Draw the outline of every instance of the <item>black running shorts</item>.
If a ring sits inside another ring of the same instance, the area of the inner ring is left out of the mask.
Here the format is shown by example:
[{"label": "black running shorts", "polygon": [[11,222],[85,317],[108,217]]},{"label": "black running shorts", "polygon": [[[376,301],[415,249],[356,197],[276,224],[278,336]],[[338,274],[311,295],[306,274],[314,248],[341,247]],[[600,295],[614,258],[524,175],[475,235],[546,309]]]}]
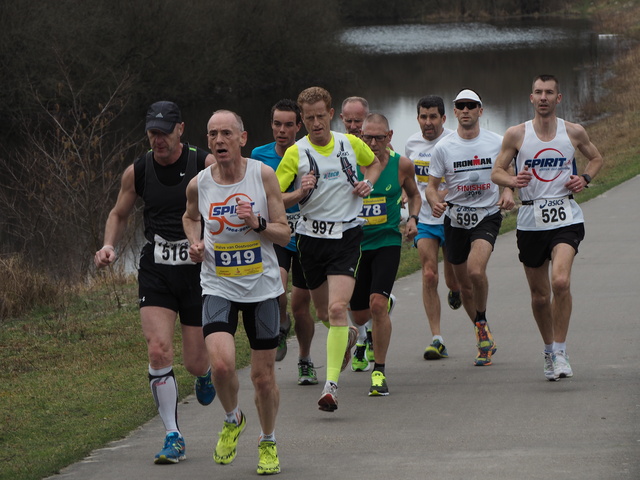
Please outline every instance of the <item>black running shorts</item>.
[{"label": "black running shorts", "polygon": [[498,236],[502,221],[502,216],[500,212],[494,214],[486,217],[477,225],[473,229],[468,229],[452,227],[450,218],[446,216],[444,222],[446,253],[448,261],[454,265],[458,265],[467,261],[470,251],[472,242],[479,239],[485,240],[493,246]]},{"label": "black running shorts", "polygon": [[536,231],[529,231],[517,230],[516,234],[517,238],[517,244],[519,251],[519,259],[526,267],[537,268],[543,265],[546,260],[550,260],[553,249],[558,244],[565,243],[573,246],[577,255],[579,245],[585,236],[585,232],[584,223],[580,223],[550,230]]},{"label": "black running shorts", "polygon": [[358,226],[345,231],[341,239],[325,239],[312,237],[305,235],[297,235],[297,245],[304,274],[308,288],[312,290],[321,286],[326,280],[328,275],[343,275],[355,278],[360,257],[360,246],[363,235],[362,227]]},{"label": "black running shorts", "polygon": [[152,306],[166,308],[178,313],[181,324],[191,326],[201,326],[202,292],[200,284],[200,265],[185,265],[179,266],[159,265],[154,262],[153,243],[147,243],[142,249],[138,271],[139,299],[139,307]]}]

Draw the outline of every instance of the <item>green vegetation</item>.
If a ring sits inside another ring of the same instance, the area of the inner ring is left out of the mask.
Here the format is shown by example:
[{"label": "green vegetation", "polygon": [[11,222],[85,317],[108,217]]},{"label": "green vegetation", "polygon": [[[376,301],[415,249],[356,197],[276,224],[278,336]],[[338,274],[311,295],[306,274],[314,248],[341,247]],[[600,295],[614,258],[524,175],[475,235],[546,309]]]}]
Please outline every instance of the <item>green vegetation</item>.
[{"label": "green vegetation", "polygon": [[[91,284],[71,288],[36,271],[22,256],[0,257],[0,422],[0,480],[31,480],[54,474],[65,466],[86,456],[94,449],[123,436],[156,415],[146,379],[146,350],[139,323],[135,279],[107,271]],[[640,108],[640,92],[636,87],[640,74],[640,47],[634,45],[618,61],[614,69],[615,76],[606,84],[610,94],[600,104],[588,106],[593,115],[601,119],[588,127],[589,133],[605,157],[605,166],[590,188],[579,197],[583,201],[599,194],[640,173],[640,147],[637,141],[640,119],[636,113]],[[15,35],[10,46],[23,53],[29,48],[55,45],[56,37],[73,18],[62,20],[56,28],[46,23],[57,12],[40,10],[49,8],[45,2],[21,2],[33,5],[33,24],[26,25],[28,19],[15,15],[19,4],[4,4],[0,9],[0,46],[0,58],[6,59],[8,36]],[[618,32],[639,40],[640,30],[636,20],[640,13],[640,3],[636,1],[622,5],[603,0],[595,2],[568,2],[584,8],[608,32]],[[119,19],[101,8],[99,18],[113,29],[117,23],[129,25],[129,44],[140,44],[140,50],[127,54],[133,58],[141,52],[154,60],[154,38],[146,38],[144,8],[136,12],[129,2],[111,2],[109,10],[118,11]],[[192,392],[192,379],[181,366],[179,333],[175,340],[176,357],[175,366],[181,399]],[[0,119],[12,118],[7,112],[29,96],[28,90],[3,90],[2,105]],[[419,267],[416,249],[403,247],[400,277],[416,271]],[[207,50],[207,45],[214,45],[213,60],[223,60],[230,43],[217,44],[202,36],[200,40],[201,50]],[[37,29],[45,33],[50,26],[53,42],[27,37]],[[248,363],[248,349],[245,342],[238,347],[238,366]],[[62,11],[70,12],[82,3],[66,1],[58,4]],[[168,0],[154,3],[154,8],[161,10],[177,4]],[[100,29],[92,45],[101,46],[105,29]],[[35,71],[54,86],[49,70]],[[513,228],[514,215],[509,215],[502,230]],[[72,70],[96,71],[79,63]],[[2,75],[15,75],[18,69],[5,68]],[[107,62],[106,54],[98,53],[99,62]],[[291,10],[293,2],[279,2]],[[223,16],[215,22],[232,21]],[[199,63],[186,56],[187,63]],[[12,131],[5,123],[2,131]],[[98,9],[95,2],[84,2]],[[156,40],[168,41],[169,35]],[[78,53],[69,60],[78,61]],[[123,53],[120,62],[128,57]]]}]

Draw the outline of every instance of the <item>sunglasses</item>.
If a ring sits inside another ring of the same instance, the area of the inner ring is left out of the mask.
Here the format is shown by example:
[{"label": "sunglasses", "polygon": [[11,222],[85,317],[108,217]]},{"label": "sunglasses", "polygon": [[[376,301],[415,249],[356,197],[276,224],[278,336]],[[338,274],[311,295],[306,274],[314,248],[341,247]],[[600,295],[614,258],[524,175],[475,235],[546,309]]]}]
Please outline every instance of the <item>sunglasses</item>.
[{"label": "sunglasses", "polygon": [[377,142],[381,142],[383,141],[387,138],[388,134],[384,134],[386,135],[362,135],[361,137],[365,142],[370,143],[374,138]]},{"label": "sunglasses", "polygon": [[461,110],[463,110],[466,106],[469,110],[473,110],[479,106],[477,102],[456,102],[454,105],[456,109]]}]

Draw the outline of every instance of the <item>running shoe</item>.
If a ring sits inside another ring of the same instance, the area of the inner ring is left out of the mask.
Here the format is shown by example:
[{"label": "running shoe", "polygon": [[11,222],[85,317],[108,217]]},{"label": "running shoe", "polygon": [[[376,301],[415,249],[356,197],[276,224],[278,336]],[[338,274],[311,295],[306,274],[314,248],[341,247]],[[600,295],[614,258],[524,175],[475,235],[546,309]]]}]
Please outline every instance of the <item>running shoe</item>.
[{"label": "running shoe", "polygon": [[332,382],[327,382],[324,388],[321,396],[318,402],[319,408],[320,410],[328,412],[333,412],[338,409],[337,393],[338,385]]},{"label": "running shoe", "polygon": [[372,331],[368,329],[366,333],[367,337],[366,342],[365,341],[366,348],[365,352],[366,358],[369,362],[374,362],[374,350],[373,346]]},{"label": "running shoe", "polygon": [[427,347],[423,355],[425,360],[435,360],[448,357],[448,353],[446,348],[440,341],[436,339]]},{"label": "running shoe", "polygon": [[351,370],[355,372],[365,372],[369,370],[370,366],[369,362],[366,357],[366,344],[356,344],[355,352],[354,353],[351,364]]},{"label": "running shoe", "polygon": [[259,452],[259,460],[257,468],[257,473],[261,475],[271,475],[280,473],[280,465],[278,457],[276,443],[272,441],[261,441],[258,448]]},{"label": "running shoe", "polygon": [[447,297],[448,301],[448,303],[451,309],[456,310],[460,308],[462,304],[461,296],[460,291],[455,292],[451,290],[450,290]]},{"label": "running shoe", "polygon": [[287,341],[288,337],[291,327],[291,322],[289,314],[287,313],[288,328],[284,329],[281,327],[279,331],[279,341],[276,353],[276,361],[282,361],[285,357],[287,353]]},{"label": "running shoe", "polygon": [[487,366],[492,365],[492,352],[491,350],[487,351],[483,351],[479,349],[477,357],[475,358],[474,365],[477,366]]},{"label": "running shoe", "polygon": [[390,294],[388,301],[388,314],[391,315],[393,310],[394,309],[397,302],[397,299],[394,294]]},{"label": "running shoe", "polygon": [[241,420],[239,424],[231,423],[225,421],[222,430],[219,434],[219,438],[213,456],[215,462],[221,464],[229,464],[236,458],[238,440],[240,435],[246,427],[246,418],[243,412],[242,415]]},{"label": "running shoe", "polygon": [[195,393],[197,400],[200,404],[205,406],[211,404],[215,398],[216,394],[216,391],[211,378],[211,369],[203,376],[196,377],[194,385]]},{"label": "running shoe", "polygon": [[475,331],[477,342],[477,348],[482,351],[487,352],[491,351],[492,354],[495,353],[495,343],[492,336],[487,323],[485,322],[475,322]]},{"label": "running shoe", "polygon": [[559,374],[556,370],[556,358],[555,354],[548,352],[543,352],[544,360],[544,374],[547,380],[552,381],[557,381],[559,378]]},{"label": "running shoe", "polygon": [[569,378],[573,376],[572,369],[568,361],[568,356],[564,350],[561,350],[554,352],[556,359],[556,374],[558,374],[559,378]]},{"label": "running shoe", "polygon": [[369,396],[385,396],[389,395],[389,392],[385,375],[381,372],[376,370],[371,373],[371,385],[369,393]]},{"label": "running shoe", "polygon": [[173,432],[166,435],[163,448],[155,457],[154,462],[156,464],[174,464],[186,459],[186,449],[183,437],[177,432]]},{"label": "running shoe", "polygon": [[298,370],[299,376],[298,381],[298,385],[314,385],[318,384],[317,376],[313,362],[299,361],[298,364]]},{"label": "running shoe", "polygon": [[341,372],[345,370],[351,359],[351,351],[356,344],[358,336],[358,330],[353,326],[349,326],[348,337],[348,342],[343,361],[341,368]]}]

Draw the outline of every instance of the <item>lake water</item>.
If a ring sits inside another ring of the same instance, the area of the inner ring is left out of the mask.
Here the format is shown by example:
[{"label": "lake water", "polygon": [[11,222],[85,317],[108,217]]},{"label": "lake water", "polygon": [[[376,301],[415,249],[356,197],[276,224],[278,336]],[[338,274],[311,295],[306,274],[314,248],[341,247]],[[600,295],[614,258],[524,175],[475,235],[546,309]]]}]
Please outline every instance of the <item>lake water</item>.
[{"label": "lake water", "polygon": [[[452,110],[452,100],[460,89],[470,87],[483,97],[484,112],[480,125],[502,135],[510,125],[523,122],[532,116],[529,95],[533,77],[542,73],[552,73],[560,79],[563,99],[558,111],[560,116],[576,122],[581,106],[600,97],[603,76],[597,67],[610,59],[618,44],[615,37],[595,34],[587,21],[562,19],[526,20],[511,19],[505,22],[390,25],[350,28],[338,39],[352,55],[348,65],[336,65],[346,72],[349,82],[329,88],[334,100],[336,113],[332,127],[336,130],[344,131],[339,121],[340,105],[345,97],[355,95],[367,98],[372,111],[386,114],[394,131],[393,146],[402,153],[407,138],[418,129],[416,118],[416,103],[423,95],[434,94],[443,97],[448,113],[446,127],[454,129],[456,125]],[[269,120],[270,107],[284,95],[296,99],[298,90],[284,94],[264,95],[238,101],[234,104],[208,107],[192,115],[193,122],[186,126],[189,141],[205,146],[206,123],[213,108],[234,108],[243,117],[249,140],[243,154],[248,155],[253,147],[272,141]],[[195,127],[197,136],[193,137]]]},{"label": "lake water", "polygon": [[[528,120],[533,113],[529,98],[533,76],[549,72],[559,78],[563,98],[558,110],[559,116],[577,122],[581,106],[600,97],[603,77],[597,68],[601,62],[609,59],[616,44],[614,38],[593,33],[589,23],[582,21],[547,20],[543,21],[513,21],[497,23],[467,23],[424,25],[376,26],[353,28],[343,34],[342,42],[361,53],[353,84],[335,92],[337,112],[344,97],[358,95],[369,99],[370,109],[387,115],[394,133],[393,146],[403,153],[406,139],[418,130],[416,104],[419,97],[434,93],[444,99],[448,116],[445,126],[454,130],[457,125],[452,109],[453,98],[461,88],[473,88],[483,99],[484,112],[480,125],[502,135],[509,126]],[[334,128],[340,128],[339,119]]]}]

